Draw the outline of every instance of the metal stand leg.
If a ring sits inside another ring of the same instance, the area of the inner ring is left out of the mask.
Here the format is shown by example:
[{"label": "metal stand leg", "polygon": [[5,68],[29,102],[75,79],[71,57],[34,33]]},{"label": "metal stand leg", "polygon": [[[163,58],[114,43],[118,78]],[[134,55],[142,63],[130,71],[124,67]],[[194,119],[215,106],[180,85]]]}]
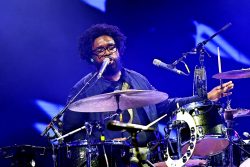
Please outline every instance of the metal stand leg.
[{"label": "metal stand leg", "polygon": [[87,162],[87,167],[91,167],[91,158],[92,160],[91,153],[92,155],[91,151],[91,148],[86,148],[86,152]]},{"label": "metal stand leg", "polygon": [[227,123],[227,134],[229,141],[229,163],[228,167],[235,167],[234,163],[233,150],[233,144],[234,134],[234,130],[232,129],[233,125],[233,121],[232,120],[228,120],[226,121]]},{"label": "metal stand leg", "polygon": [[179,127],[177,127],[177,148],[178,158],[176,159],[180,159],[182,157],[181,144],[181,128]]},{"label": "metal stand leg", "polygon": [[132,141],[132,145],[136,148],[135,149],[136,158],[138,159],[138,163],[136,164],[140,167],[143,167],[143,164],[146,164],[151,167],[155,167],[154,166],[149,160],[143,160],[141,154],[139,150],[138,143],[136,136],[137,136],[137,132],[136,131],[132,131],[131,133],[132,139],[131,137]]},{"label": "metal stand leg", "polygon": [[91,167],[92,153],[92,149],[91,145],[90,136],[92,133],[92,128],[93,128],[91,124],[87,122],[85,122],[86,134],[87,142],[86,155],[87,163],[87,167]]}]

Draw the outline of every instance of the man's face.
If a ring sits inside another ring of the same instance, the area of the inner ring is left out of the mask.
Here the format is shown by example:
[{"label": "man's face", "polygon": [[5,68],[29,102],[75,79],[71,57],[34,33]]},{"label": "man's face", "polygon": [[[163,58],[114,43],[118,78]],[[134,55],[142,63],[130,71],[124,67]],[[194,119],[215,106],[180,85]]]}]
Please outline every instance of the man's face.
[{"label": "man's face", "polygon": [[116,46],[115,42],[112,37],[105,35],[104,35],[95,39],[92,47],[93,55],[94,62],[98,70],[101,66],[103,61],[106,57],[109,57],[110,59],[110,63],[107,67],[103,75],[112,75],[117,73],[121,69],[121,65],[119,52]]}]

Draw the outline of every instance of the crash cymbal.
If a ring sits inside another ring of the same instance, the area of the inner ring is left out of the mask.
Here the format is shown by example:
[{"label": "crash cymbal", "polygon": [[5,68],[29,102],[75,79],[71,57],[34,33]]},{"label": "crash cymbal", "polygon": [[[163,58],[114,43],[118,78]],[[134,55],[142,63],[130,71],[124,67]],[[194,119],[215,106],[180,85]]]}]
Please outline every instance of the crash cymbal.
[{"label": "crash cymbal", "polygon": [[236,108],[238,109],[226,109],[224,113],[225,118],[227,118],[231,116],[233,116],[233,118],[242,117],[250,116],[250,110],[248,109]]},{"label": "crash cymbal", "polygon": [[250,68],[246,68],[248,69],[235,70],[224,72],[213,75],[212,77],[218,79],[239,79],[246,78],[250,78]]},{"label": "crash cymbal", "polygon": [[168,95],[165,93],[154,90],[139,90],[129,89],[127,90],[120,90],[109,93],[102,94],[89,97],[79,100],[69,105],[69,109],[73,111],[80,112],[106,112],[115,111],[118,109],[117,98],[115,97],[119,97],[119,109],[124,110],[131,108],[136,108],[150,105],[159,103],[167,99]]}]

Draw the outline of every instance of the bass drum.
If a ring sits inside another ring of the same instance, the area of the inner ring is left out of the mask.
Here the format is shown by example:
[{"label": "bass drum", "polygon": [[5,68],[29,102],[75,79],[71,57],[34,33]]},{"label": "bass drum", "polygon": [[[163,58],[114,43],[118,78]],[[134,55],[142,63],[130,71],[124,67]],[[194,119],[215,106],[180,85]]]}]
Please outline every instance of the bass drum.
[{"label": "bass drum", "polygon": [[[129,166],[130,159],[129,146],[123,142],[117,141],[108,141],[91,144],[91,146],[89,150],[87,147],[87,142],[86,140],[82,140],[80,141],[76,141],[68,143],[64,145],[60,145],[58,148],[58,154],[57,158],[58,166],[67,167],[71,166],[78,167],[82,167],[87,166],[87,153],[86,155],[87,148],[91,156],[91,167],[97,167],[101,166],[106,167],[104,166],[115,167],[120,166],[122,167]],[[105,157],[107,157],[107,162]]]},{"label": "bass drum", "polygon": [[[211,167],[218,166],[231,166],[230,163],[230,149],[229,147],[222,152],[216,155],[210,156],[208,158],[208,166],[213,166]],[[235,145],[233,145],[232,163],[232,166],[240,166],[242,157],[242,153],[239,147],[238,148],[238,143]]]},{"label": "bass drum", "polygon": [[[211,102],[194,102],[196,103],[191,103],[187,105],[183,106],[183,109],[191,115],[195,121],[197,134],[197,141],[195,149],[193,155],[198,157],[202,157],[214,155],[221,153],[229,144],[229,142],[226,136],[226,133],[223,119],[220,114],[223,110],[221,106],[217,104],[215,104]],[[180,133],[183,147],[182,148],[182,152],[186,152],[188,145],[189,147],[190,133],[190,129],[187,128],[189,127],[186,127],[182,129]]]}]

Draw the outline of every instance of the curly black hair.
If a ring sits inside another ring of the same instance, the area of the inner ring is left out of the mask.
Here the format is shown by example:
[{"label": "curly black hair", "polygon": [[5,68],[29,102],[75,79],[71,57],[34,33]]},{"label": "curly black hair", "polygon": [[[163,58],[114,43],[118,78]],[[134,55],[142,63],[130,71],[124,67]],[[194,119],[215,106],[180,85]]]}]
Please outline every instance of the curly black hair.
[{"label": "curly black hair", "polygon": [[92,51],[92,46],[95,39],[103,35],[107,35],[113,38],[115,42],[117,48],[121,56],[124,53],[125,49],[126,36],[122,33],[118,27],[116,26],[105,24],[97,24],[92,26],[85,31],[80,38],[79,45],[79,47],[80,55],[83,60],[87,60],[89,63],[93,54]]}]

